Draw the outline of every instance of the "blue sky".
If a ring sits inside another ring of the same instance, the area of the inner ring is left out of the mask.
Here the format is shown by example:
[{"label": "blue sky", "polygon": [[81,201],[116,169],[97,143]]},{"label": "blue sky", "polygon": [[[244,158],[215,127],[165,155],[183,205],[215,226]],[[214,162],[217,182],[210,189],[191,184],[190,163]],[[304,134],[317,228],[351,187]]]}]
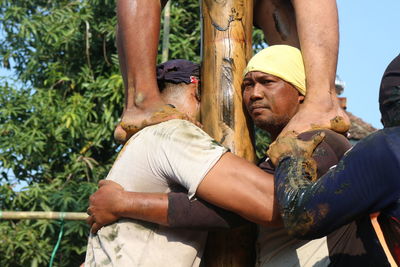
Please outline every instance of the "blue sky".
[{"label": "blue sky", "polygon": [[339,12],[340,40],[338,69],[337,73],[346,84],[343,96],[347,98],[347,110],[377,128],[382,128],[380,121],[380,116],[378,102],[379,84],[384,71],[392,59],[400,53],[400,0],[372,1],[350,0],[337,0]]},{"label": "blue sky", "polygon": [[[378,97],[378,91],[381,77],[387,65],[396,55],[400,53],[400,0],[372,1],[350,0],[337,0],[339,11],[340,40],[338,70],[337,73],[346,84],[345,90],[342,96],[346,97],[348,110],[365,121],[377,128],[382,128],[377,101]],[[12,75],[11,73],[0,68],[0,76]]]}]

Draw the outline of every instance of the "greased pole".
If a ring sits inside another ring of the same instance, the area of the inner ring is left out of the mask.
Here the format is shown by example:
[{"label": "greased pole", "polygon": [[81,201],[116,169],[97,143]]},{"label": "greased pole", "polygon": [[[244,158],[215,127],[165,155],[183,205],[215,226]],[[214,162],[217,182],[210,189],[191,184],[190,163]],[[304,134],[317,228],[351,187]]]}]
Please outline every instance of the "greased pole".
[{"label": "greased pole", "polygon": [[[237,155],[253,162],[255,158],[251,132],[251,122],[245,115],[242,102],[241,84],[243,71],[252,54],[252,40],[253,0],[202,0],[202,78],[201,120],[205,131]],[[221,267],[226,266],[254,266],[254,258],[255,226],[228,231],[210,233],[209,236],[204,259],[207,266]]]}]

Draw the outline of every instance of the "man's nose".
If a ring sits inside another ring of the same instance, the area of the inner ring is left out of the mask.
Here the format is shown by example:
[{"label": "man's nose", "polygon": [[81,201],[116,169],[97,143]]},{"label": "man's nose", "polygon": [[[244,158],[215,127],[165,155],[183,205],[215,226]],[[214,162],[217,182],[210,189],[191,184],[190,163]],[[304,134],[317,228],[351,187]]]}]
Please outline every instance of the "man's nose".
[{"label": "man's nose", "polygon": [[253,100],[262,99],[264,97],[264,93],[261,85],[257,83],[256,83],[251,91],[250,95],[250,99]]}]

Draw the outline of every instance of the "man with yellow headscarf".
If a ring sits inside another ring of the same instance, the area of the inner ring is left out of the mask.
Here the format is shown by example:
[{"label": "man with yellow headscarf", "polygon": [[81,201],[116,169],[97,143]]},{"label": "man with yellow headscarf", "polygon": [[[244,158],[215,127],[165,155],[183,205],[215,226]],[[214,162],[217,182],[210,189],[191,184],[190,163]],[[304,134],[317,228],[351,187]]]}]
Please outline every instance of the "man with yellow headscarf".
[{"label": "man with yellow headscarf", "polygon": [[[208,229],[227,228],[246,223],[241,217],[258,224],[257,253],[256,266],[372,266],[383,266],[388,263],[382,249],[370,238],[374,233],[372,228],[362,232],[368,235],[364,238],[357,235],[358,227],[369,227],[366,221],[353,222],[340,228],[327,236],[314,240],[298,240],[289,236],[280,221],[274,198],[273,177],[274,167],[268,158],[264,158],[257,166],[228,152],[217,161],[195,188],[189,188],[182,183],[176,192],[145,193],[125,191],[119,184],[108,180],[101,182],[99,190],[91,197],[89,210],[90,217],[88,221],[94,234],[103,226],[112,223],[121,218],[135,220],[143,220],[173,228]],[[300,51],[296,48],[285,45],[279,45],[266,48],[254,56],[249,62],[244,74],[242,87],[243,91],[243,100],[249,114],[257,127],[269,133],[274,141],[290,120],[295,115],[304,99],[306,92],[304,67]],[[324,130],[326,137],[313,154],[318,166],[318,175],[322,175],[341,158],[350,145],[345,137],[329,130]],[[310,139],[317,130],[299,135],[305,140]],[[191,166],[193,158],[188,158],[178,164]],[[196,198],[188,197],[187,191],[194,192]],[[234,212],[242,217],[235,216]]]}]

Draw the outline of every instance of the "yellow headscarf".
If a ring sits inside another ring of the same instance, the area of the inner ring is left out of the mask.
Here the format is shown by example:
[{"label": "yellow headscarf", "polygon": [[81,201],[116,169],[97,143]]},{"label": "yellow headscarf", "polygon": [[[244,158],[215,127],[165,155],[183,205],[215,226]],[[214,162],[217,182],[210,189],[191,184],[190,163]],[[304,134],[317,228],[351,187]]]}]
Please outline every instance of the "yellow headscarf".
[{"label": "yellow headscarf", "polygon": [[274,45],[266,48],[259,52],[250,59],[243,75],[244,77],[248,72],[259,71],[276,76],[293,85],[302,95],[306,95],[306,80],[303,60],[300,50],[294,47],[286,45]]}]

